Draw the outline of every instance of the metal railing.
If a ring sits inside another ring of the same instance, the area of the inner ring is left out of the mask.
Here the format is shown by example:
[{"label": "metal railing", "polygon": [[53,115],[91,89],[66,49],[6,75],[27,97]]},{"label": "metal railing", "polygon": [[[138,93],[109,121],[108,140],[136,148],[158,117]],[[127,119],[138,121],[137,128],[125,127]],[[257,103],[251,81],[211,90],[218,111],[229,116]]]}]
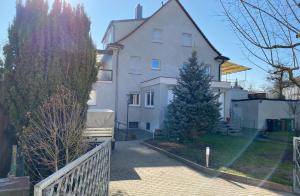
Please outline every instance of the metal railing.
[{"label": "metal railing", "polygon": [[300,192],[300,151],[299,153],[300,147],[300,137],[294,137],[293,140],[293,160],[294,164],[293,175],[293,188],[294,192],[299,194]]},{"label": "metal railing", "polygon": [[75,196],[76,195],[103,196],[107,196],[108,194],[110,175],[110,164],[111,144],[110,140],[101,144],[77,159],[34,186],[34,195],[36,196],[69,195]]}]

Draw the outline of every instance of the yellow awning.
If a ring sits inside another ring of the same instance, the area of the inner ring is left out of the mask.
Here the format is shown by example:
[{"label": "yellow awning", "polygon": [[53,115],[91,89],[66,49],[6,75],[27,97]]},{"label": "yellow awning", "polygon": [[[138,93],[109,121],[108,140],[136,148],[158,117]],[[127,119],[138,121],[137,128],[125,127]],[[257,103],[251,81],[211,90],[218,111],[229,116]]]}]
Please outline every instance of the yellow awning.
[{"label": "yellow awning", "polygon": [[228,62],[223,63],[221,67],[221,69],[222,75],[226,75],[240,72],[244,71],[251,70],[251,68],[237,64],[227,61]]}]

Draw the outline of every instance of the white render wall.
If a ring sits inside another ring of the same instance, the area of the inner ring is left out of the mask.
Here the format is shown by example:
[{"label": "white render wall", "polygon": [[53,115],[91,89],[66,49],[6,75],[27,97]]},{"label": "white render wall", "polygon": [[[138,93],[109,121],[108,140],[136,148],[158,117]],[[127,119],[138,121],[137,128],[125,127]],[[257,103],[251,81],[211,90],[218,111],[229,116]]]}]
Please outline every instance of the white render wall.
[{"label": "white render wall", "polygon": [[[253,100],[235,101],[232,103],[233,115],[241,118],[242,126],[246,128],[252,128],[260,130],[265,130],[266,128],[266,119],[281,119],[288,118],[293,119],[293,116],[289,108],[288,101],[272,100],[266,100],[260,99],[262,100],[256,99],[258,100]],[[298,103],[298,108],[300,111],[300,103]],[[299,113],[296,118],[298,119],[299,117]],[[297,119],[296,122],[297,124]]]},{"label": "white render wall", "polygon": [[[118,121],[126,122],[126,99],[127,101],[126,94],[133,92],[140,91],[141,87],[141,82],[157,77],[178,77],[179,69],[185,61],[186,63],[193,50],[196,50],[198,54],[199,63],[204,62],[203,63],[211,65],[211,73],[214,77],[215,80],[218,80],[219,72],[219,63],[213,59],[219,55],[208,45],[208,44],[175,1],[171,1],[158,13],[149,20],[133,34],[120,43],[125,47],[120,51],[119,60],[119,88],[118,95],[119,99],[118,104]],[[182,33],[191,33],[193,37],[193,43],[194,47],[184,47],[182,44]],[[152,33],[154,28],[159,28],[163,30],[162,37],[162,43],[152,43]],[[129,74],[131,67],[130,57],[135,56],[140,57],[140,61],[139,66],[136,70],[135,74]],[[161,59],[161,70],[151,70],[151,59]],[[152,115],[156,115],[158,114],[148,109],[149,113],[146,115],[141,114],[141,121],[147,117],[150,121]],[[141,101],[144,102],[144,92],[141,93]],[[155,126],[160,124],[160,122],[153,122]],[[147,110],[142,104],[141,106],[142,110]],[[130,111],[130,117],[132,115]]]},{"label": "white render wall", "polygon": [[[179,69],[190,57],[193,50],[197,51],[199,63],[204,63],[210,66],[212,76],[216,82],[219,78],[219,63],[215,59],[219,54],[214,50],[211,47],[200,33],[175,0],[172,0],[167,4],[155,15],[146,22],[136,31],[126,39],[120,42],[125,48],[119,50],[119,55],[114,50],[113,59],[113,82],[109,83],[97,82],[93,87],[97,92],[97,105],[89,108],[98,108],[113,109],[116,113],[116,120],[123,123],[127,122],[127,104],[128,94],[134,92],[140,92],[140,106],[129,106],[129,122],[139,122],[139,127],[145,129],[146,122],[150,122],[152,131],[157,128],[160,128],[163,122],[167,105],[168,90],[172,85],[163,84],[143,86],[142,82],[158,77],[173,78],[177,78],[179,74]],[[142,21],[115,22],[111,26],[113,34],[113,41],[117,41],[123,37],[136,27],[141,24]],[[155,98],[154,108],[146,108],[144,103],[145,99],[145,92],[153,89]],[[192,34],[193,42],[192,47],[187,47],[183,46],[182,33],[187,33]],[[162,29],[162,43],[153,43],[153,29]],[[161,62],[161,70],[152,70],[151,65],[152,59],[159,59]],[[133,65],[131,57],[139,57],[139,61],[137,65]],[[119,62],[117,69],[117,57]]]}]

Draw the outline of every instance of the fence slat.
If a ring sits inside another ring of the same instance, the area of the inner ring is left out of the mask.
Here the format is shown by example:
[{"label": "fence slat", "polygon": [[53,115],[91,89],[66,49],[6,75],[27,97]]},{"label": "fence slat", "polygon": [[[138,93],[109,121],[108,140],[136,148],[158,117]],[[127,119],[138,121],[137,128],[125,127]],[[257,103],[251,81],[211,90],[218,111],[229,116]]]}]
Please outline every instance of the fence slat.
[{"label": "fence slat", "polygon": [[64,167],[39,183],[35,185],[34,190],[34,195],[37,196],[70,195],[80,195],[84,194],[102,196],[107,196],[108,192],[110,171],[110,163],[111,145],[111,141],[106,141]]}]

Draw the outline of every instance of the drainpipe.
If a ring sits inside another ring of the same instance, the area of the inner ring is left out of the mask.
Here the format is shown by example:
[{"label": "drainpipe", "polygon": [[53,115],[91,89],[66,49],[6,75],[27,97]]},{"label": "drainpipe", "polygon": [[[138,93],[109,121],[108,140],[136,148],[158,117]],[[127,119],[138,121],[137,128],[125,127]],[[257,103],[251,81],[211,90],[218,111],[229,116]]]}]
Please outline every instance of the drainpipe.
[{"label": "drainpipe", "polygon": [[119,86],[118,81],[118,77],[119,61],[119,49],[117,49],[116,60],[116,81],[115,96],[116,96],[115,99],[115,121],[118,122],[118,90]]},{"label": "drainpipe", "polygon": [[118,122],[118,95],[119,97],[118,93],[119,85],[118,79],[119,73],[119,53],[122,48],[123,50],[123,45],[117,43],[113,43],[108,45],[108,48],[110,48],[115,51],[116,51],[116,75],[115,79],[116,83],[115,94],[115,122]]}]

